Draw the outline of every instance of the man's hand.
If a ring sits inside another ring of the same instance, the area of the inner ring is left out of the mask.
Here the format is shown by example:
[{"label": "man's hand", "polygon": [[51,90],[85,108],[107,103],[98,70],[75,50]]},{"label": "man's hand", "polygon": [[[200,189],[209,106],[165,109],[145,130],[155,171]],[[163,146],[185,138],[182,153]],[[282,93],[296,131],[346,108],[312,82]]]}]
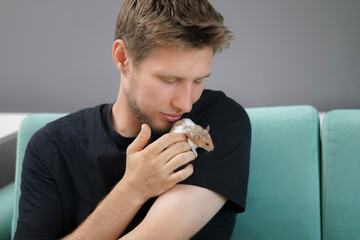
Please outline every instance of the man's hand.
[{"label": "man's hand", "polygon": [[[195,156],[190,147],[184,134],[176,133],[167,133],[151,144],[145,147],[151,136],[151,130],[149,126],[145,124],[143,124],[140,132],[134,141],[129,146],[127,150],[126,171],[124,176],[121,182],[125,183],[139,194],[145,201],[152,197],[159,196],[179,182],[184,180],[190,176],[193,172],[193,166],[189,162],[195,159]],[[185,165],[188,164],[185,168],[175,172],[174,171],[180,167]]]}]

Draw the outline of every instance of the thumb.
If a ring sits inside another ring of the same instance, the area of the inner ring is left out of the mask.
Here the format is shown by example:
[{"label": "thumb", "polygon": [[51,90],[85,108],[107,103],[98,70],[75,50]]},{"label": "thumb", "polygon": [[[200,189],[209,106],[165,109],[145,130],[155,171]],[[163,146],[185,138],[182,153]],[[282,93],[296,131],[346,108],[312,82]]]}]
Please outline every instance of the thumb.
[{"label": "thumb", "polygon": [[151,136],[151,131],[150,127],[146,124],[142,124],[141,129],[141,130],[133,142],[129,145],[127,150],[128,150],[129,153],[143,150],[146,145],[148,142]]}]

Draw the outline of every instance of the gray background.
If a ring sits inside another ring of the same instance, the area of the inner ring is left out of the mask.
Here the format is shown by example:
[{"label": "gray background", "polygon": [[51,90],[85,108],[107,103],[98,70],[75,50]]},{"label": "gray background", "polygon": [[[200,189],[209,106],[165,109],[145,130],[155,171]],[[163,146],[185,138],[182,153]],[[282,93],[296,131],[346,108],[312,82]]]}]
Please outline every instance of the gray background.
[{"label": "gray background", "polygon": [[[230,48],[219,55],[215,56],[211,78],[207,82],[206,88],[221,89],[245,107],[306,104],[315,106],[320,112],[338,108],[360,108],[360,1],[354,0],[212,0],[213,5],[225,16],[225,23],[234,33],[236,38]],[[106,102],[111,102],[116,99],[119,83],[119,73],[113,64],[111,54],[115,21],[122,1],[56,0],[8,1],[0,0],[0,112],[69,112]]]}]

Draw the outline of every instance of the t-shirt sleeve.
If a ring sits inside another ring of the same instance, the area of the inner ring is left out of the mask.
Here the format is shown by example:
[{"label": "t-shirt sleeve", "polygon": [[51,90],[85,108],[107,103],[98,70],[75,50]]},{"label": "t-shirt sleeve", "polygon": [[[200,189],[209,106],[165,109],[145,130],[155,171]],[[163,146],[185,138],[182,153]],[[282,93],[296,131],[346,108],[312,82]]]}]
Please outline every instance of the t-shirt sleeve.
[{"label": "t-shirt sleeve", "polygon": [[224,207],[234,212],[241,212],[245,211],[248,180],[251,138],[251,126],[249,118],[244,109],[234,101],[226,97],[221,99],[210,106],[205,105],[205,109],[200,110],[201,114],[194,114],[191,118],[195,123],[200,125],[205,128],[208,124],[210,127],[210,134],[214,144],[214,150],[210,152],[197,148],[198,156],[192,163],[194,167],[194,174],[181,183],[194,185],[206,188],[216,192],[227,198],[227,201]]},{"label": "t-shirt sleeve", "polygon": [[57,156],[55,148],[50,139],[43,129],[33,135],[28,144],[25,154],[21,178],[21,193],[19,205],[19,217],[16,230],[15,239],[57,239],[61,237],[63,229],[63,214],[61,201],[53,173],[54,166]]}]

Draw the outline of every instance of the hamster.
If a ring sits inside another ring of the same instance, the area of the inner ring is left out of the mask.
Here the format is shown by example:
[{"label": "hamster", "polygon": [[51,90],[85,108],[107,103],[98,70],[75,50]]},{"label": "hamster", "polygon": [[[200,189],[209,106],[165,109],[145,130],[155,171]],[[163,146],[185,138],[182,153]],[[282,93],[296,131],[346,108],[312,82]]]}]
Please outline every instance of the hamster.
[{"label": "hamster", "polygon": [[206,129],[203,129],[200,125],[196,125],[192,120],[188,118],[184,118],[175,122],[173,126],[170,131],[170,132],[179,133],[183,133],[187,136],[187,140],[190,146],[196,157],[198,156],[196,149],[200,147],[208,151],[212,151],[214,150],[214,146],[211,137],[209,133],[209,127],[208,125]]}]

